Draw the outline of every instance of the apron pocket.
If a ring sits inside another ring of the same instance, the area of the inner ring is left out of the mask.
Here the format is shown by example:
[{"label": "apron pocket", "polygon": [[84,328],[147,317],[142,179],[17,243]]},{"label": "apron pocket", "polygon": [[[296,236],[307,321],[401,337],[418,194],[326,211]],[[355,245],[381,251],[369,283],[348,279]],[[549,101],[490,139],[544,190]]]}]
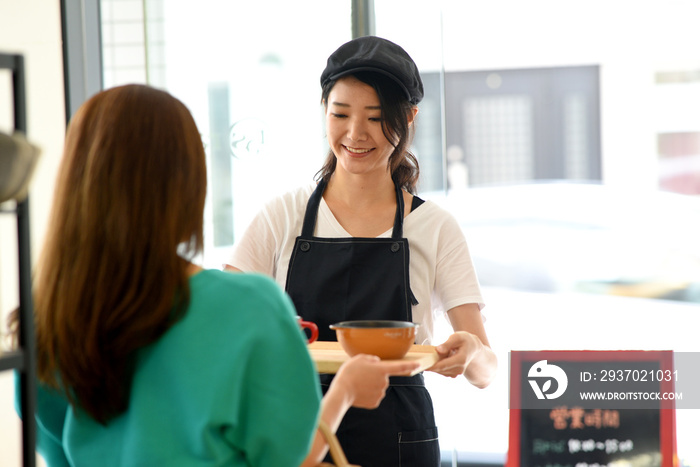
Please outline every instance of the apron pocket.
[{"label": "apron pocket", "polygon": [[399,432],[398,436],[399,448],[399,467],[439,467],[440,463],[440,453],[437,427],[413,431],[409,431]]}]

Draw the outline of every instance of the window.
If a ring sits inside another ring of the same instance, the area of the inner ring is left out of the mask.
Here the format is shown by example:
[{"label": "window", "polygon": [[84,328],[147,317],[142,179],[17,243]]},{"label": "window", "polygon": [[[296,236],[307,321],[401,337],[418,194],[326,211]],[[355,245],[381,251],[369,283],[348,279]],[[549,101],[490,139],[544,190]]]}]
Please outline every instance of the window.
[{"label": "window", "polygon": [[[697,347],[688,322],[696,318],[700,289],[688,277],[700,277],[697,216],[698,166],[700,123],[696,19],[700,14],[698,2],[656,0],[633,5],[596,1],[465,1],[374,0],[376,34],[401,44],[418,63],[427,90],[417,118],[418,131],[413,149],[421,165],[420,195],[449,204],[463,224],[484,285],[488,331],[500,362],[500,376],[486,392],[474,389],[465,382],[430,378],[446,458],[492,466],[504,462],[508,439],[508,349],[591,348],[594,335],[605,348],[668,348],[687,352]],[[318,80],[328,54],[351,37],[351,2],[312,0],[302,2],[204,0],[195,4],[181,0],[102,0],[105,86],[143,80],[172,92],[192,110],[206,145],[211,170],[204,266],[219,267],[228,250],[266,199],[311,180],[327,152]],[[700,462],[694,436],[697,417],[690,411],[678,411],[678,455],[688,463]],[[629,272],[665,271],[641,288],[616,274],[617,266]],[[648,327],[634,336],[619,332],[633,320]],[[619,261],[611,261],[617,245],[630,247]],[[535,182],[554,179],[578,183],[547,185]],[[648,221],[647,228],[626,220],[630,216]],[[597,262],[588,251],[609,255]],[[687,194],[668,197],[657,189]],[[597,180],[590,188],[581,182]]]}]

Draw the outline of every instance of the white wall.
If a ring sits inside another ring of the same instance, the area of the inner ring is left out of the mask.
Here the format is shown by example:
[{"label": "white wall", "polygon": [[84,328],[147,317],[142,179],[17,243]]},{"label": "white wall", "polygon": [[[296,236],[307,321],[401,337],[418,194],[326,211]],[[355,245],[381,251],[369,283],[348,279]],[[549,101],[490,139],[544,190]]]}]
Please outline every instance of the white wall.
[{"label": "white wall", "polygon": [[[46,234],[46,222],[53,191],[54,179],[61,154],[65,129],[65,118],[60,11],[60,2],[53,0],[0,0],[0,52],[24,54],[25,63],[27,100],[27,137],[42,149],[42,155],[30,190],[30,199],[32,246],[32,258],[36,261],[42,239]],[[6,314],[18,305],[17,282],[16,224],[13,216],[4,214],[0,218],[0,329],[5,330]],[[0,375],[0,465],[9,467],[21,465],[20,455],[21,437],[19,420],[14,411],[12,373],[3,371]],[[0,79],[0,130],[7,131],[12,128],[11,96],[8,90],[9,74],[5,72]]]}]

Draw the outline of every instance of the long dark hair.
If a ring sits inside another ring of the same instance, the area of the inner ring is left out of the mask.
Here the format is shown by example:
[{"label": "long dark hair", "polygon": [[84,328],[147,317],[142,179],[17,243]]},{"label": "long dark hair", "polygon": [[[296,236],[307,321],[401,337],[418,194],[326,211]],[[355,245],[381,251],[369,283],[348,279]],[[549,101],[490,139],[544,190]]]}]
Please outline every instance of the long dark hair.
[{"label": "long dark hair", "polygon": [[128,405],[135,356],[138,350],[157,340],[184,312],[189,300],[188,274],[189,260],[203,248],[203,215],[206,191],[206,163],[201,137],[189,111],[180,101],[165,92],[141,85],[128,85],[97,93],[79,109],[68,127],[63,158],[58,176],[47,236],[34,280],[35,311],[38,377],[43,383],[60,389],[71,403],[103,423],[124,411]]},{"label": "long dark hair", "polygon": [[[413,109],[413,105],[409,102],[397,84],[391,79],[381,73],[371,72],[357,72],[351,75],[360,81],[372,87],[376,92],[380,103],[382,119],[382,129],[385,136],[395,148],[389,159],[389,167],[392,178],[402,188],[412,194],[416,194],[416,189],[420,171],[417,159],[409,150],[413,138],[415,123],[409,126],[409,116]],[[316,180],[329,180],[336,167],[336,158],[334,153],[330,150],[323,166],[315,176]],[[322,89],[322,105],[327,106],[330,93],[337,80],[328,82]]]}]

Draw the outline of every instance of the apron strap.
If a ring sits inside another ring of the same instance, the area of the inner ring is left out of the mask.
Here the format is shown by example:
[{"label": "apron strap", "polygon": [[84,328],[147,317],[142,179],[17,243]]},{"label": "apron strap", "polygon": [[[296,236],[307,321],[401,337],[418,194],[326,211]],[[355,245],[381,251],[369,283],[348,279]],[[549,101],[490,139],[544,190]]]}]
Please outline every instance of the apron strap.
[{"label": "apron strap", "polygon": [[[318,208],[327,184],[325,180],[321,179],[309,199],[306,208],[302,229],[301,236],[305,238],[313,237],[314,228],[316,224]],[[397,205],[391,239],[401,239],[403,235],[404,203],[403,195],[398,183],[394,182],[396,194],[396,201]]]},{"label": "apron strap", "polygon": [[402,233],[404,214],[404,202],[403,195],[398,183],[394,181],[396,193],[396,201],[397,205],[394,224],[392,234],[392,238],[397,240],[403,238],[403,231]]},{"label": "apron strap", "polygon": [[307,204],[301,235],[304,238],[309,238],[313,237],[313,233],[316,222],[318,209],[320,204],[321,199],[327,183],[325,180],[321,179],[318,183],[316,188],[311,195]]}]

